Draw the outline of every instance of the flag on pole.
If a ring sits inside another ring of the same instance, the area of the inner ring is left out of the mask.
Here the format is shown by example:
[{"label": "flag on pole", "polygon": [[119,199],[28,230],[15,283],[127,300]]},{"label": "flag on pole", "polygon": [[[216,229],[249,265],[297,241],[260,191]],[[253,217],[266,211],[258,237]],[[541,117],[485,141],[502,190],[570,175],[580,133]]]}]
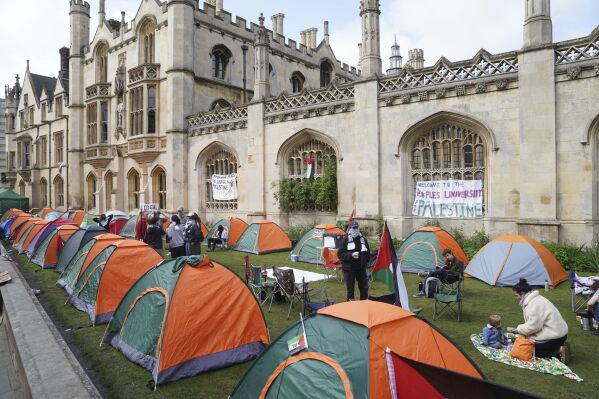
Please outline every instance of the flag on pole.
[{"label": "flag on pole", "polygon": [[304,349],[308,348],[308,343],[303,320],[302,314],[300,313],[301,324],[302,328],[302,333],[299,335],[287,341],[288,345],[288,349],[291,356],[303,350]]},{"label": "flag on pole", "polygon": [[307,159],[307,166],[306,170],[305,175],[304,177],[308,179],[314,179],[314,175],[315,171],[314,164],[315,161],[313,157],[311,157]]},{"label": "flag on pole", "polygon": [[346,224],[346,228],[348,228],[350,222],[354,219],[356,210],[355,203],[352,211],[349,217],[346,221],[345,226]]},{"label": "flag on pole", "polygon": [[390,291],[395,293],[395,303],[399,305],[406,310],[410,311],[408,296],[400,265],[398,263],[397,257],[390,233],[386,222],[385,221],[383,232],[381,239],[381,244],[376,261],[373,267],[373,275],[374,279],[384,282]]}]

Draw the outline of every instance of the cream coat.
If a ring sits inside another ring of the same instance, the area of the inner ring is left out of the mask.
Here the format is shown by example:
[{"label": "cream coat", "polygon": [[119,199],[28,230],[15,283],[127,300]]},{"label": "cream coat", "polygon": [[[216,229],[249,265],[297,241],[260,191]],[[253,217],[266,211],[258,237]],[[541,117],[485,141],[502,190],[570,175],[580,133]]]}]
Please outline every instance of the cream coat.
[{"label": "cream coat", "polygon": [[544,341],[564,337],[568,332],[568,327],[557,308],[547,299],[540,295],[538,291],[533,291],[524,298],[523,305],[523,311],[525,322],[517,327],[518,333],[536,341]]}]

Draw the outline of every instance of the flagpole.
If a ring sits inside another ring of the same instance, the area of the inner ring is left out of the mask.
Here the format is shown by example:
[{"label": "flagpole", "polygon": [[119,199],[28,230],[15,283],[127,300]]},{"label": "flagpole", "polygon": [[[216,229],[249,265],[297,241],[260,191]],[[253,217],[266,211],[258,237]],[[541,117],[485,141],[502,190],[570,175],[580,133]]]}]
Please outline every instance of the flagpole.
[{"label": "flagpole", "polygon": [[304,339],[305,341],[306,347],[308,347],[308,343],[307,336],[305,329],[305,327],[302,314],[300,311],[300,318],[303,331],[304,335]]}]

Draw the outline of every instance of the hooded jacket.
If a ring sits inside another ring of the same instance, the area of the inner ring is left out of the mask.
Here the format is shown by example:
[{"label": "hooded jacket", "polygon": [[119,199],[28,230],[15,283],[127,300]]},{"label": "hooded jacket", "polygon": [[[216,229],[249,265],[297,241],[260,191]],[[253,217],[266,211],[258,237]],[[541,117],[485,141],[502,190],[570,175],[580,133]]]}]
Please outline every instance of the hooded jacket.
[{"label": "hooded jacket", "polygon": [[536,341],[543,341],[561,338],[568,334],[568,326],[562,317],[558,309],[547,299],[540,295],[538,291],[532,291],[523,298],[522,303],[523,312],[525,323],[518,325],[517,329],[518,333]]}]

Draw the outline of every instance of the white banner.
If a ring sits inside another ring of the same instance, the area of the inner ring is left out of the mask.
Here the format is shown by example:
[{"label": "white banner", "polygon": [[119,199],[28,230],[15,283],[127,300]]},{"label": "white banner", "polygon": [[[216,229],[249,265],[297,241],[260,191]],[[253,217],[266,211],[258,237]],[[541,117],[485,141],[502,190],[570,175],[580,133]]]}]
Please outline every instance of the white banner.
[{"label": "white banner", "polygon": [[234,172],[234,174],[224,175],[212,175],[211,179],[212,191],[214,200],[220,200],[229,201],[237,199],[237,186],[236,182],[237,176]]},{"label": "white banner", "polygon": [[156,211],[160,211],[159,204],[151,203],[149,204],[141,204],[140,209],[142,211],[145,213],[147,213]]},{"label": "white banner", "polygon": [[481,180],[446,180],[444,181],[423,181],[417,182],[415,197],[412,214],[416,216],[432,218],[476,218],[483,217],[483,189]]}]

